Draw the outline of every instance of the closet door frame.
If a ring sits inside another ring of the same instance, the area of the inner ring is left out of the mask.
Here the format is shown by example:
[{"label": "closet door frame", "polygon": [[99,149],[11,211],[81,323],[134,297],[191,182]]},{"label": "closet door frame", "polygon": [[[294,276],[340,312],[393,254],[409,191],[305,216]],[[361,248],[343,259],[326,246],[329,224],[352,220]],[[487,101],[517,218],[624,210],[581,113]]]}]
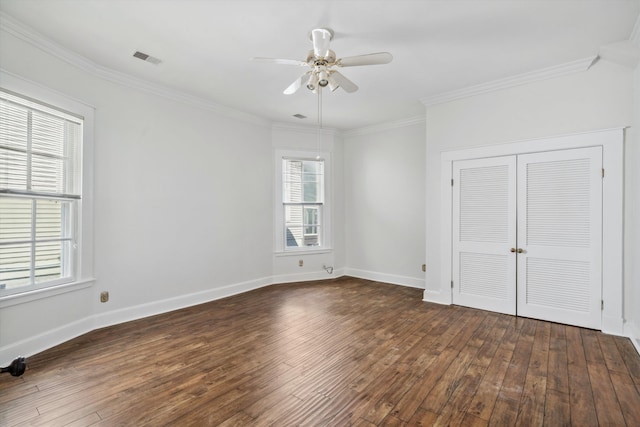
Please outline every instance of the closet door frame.
[{"label": "closet door frame", "polygon": [[[454,161],[561,150],[590,147],[602,147],[604,176],[602,182],[603,221],[602,262],[602,332],[620,335],[624,335],[623,296],[623,187],[624,162],[623,151],[624,129],[620,128],[572,135],[561,136],[445,152],[441,153],[441,233],[440,237],[441,257],[440,291],[437,297],[439,303],[452,304],[452,292],[451,288],[452,274],[452,190],[451,183]],[[429,300],[434,300],[433,291],[429,291]]]}]

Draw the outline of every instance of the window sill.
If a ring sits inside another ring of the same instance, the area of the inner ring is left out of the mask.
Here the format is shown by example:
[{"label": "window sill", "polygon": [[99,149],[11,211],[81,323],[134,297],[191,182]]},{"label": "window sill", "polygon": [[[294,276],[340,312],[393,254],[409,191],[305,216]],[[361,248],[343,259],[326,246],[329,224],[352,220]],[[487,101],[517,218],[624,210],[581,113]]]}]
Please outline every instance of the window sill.
[{"label": "window sill", "polygon": [[20,293],[3,296],[0,296],[0,308],[4,308],[54,296],[87,288],[93,286],[95,279],[92,278],[45,288],[28,291]]},{"label": "window sill", "polygon": [[325,254],[333,252],[332,248],[323,248],[319,249],[302,249],[283,251],[278,251],[274,252],[274,256],[279,257],[293,256],[308,255]]}]

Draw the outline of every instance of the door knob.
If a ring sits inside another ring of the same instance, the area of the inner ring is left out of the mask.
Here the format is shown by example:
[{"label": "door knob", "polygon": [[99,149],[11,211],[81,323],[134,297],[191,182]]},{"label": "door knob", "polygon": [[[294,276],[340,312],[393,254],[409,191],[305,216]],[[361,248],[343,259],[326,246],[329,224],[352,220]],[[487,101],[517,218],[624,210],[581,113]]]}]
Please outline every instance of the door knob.
[{"label": "door knob", "polygon": [[516,248],[512,248],[511,247],[510,252],[515,253],[516,252]]},{"label": "door knob", "polygon": [[517,251],[517,253],[522,253],[525,251],[521,248],[518,248]]}]

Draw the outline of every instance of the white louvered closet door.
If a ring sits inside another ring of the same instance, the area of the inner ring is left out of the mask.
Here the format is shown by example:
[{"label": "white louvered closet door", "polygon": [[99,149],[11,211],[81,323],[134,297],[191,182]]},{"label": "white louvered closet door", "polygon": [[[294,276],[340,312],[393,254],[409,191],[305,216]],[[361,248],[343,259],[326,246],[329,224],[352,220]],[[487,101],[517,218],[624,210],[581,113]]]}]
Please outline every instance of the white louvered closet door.
[{"label": "white louvered closet door", "polygon": [[478,308],[509,314],[516,314],[516,254],[509,251],[516,241],[516,157],[510,156],[485,159],[457,161],[453,163],[453,251],[452,255],[453,303]]},{"label": "white louvered closet door", "polygon": [[586,148],[522,155],[518,155],[518,247],[523,252],[517,254],[517,315],[598,329],[601,328],[602,190],[602,149],[598,147]]}]

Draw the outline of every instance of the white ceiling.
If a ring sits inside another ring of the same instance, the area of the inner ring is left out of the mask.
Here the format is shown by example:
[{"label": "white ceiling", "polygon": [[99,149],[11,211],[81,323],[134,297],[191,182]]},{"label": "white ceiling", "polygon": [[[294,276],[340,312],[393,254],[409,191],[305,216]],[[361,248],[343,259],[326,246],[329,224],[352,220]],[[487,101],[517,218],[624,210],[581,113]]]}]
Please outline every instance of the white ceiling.
[{"label": "white ceiling", "polygon": [[[596,55],[602,46],[628,39],[640,12],[640,0],[599,0],[387,1],[109,0],[0,0],[0,10],[50,39],[103,67],[277,122],[316,125],[317,97],[304,88],[289,97],[281,92],[305,70],[297,67],[250,62],[249,58],[257,56],[305,60],[307,52],[312,47],[307,35],[312,28],[329,27],[336,33],[330,45],[338,57],[385,51],[393,53],[394,62],[384,65],[344,68],[341,72],[361,88],[354,93],[324,91],[323,121],[325,126],[348,130],[423,115],[425,106],[419,100],[442,93],[566,63]],[[137,50],[161,59],[162,63],[157,66],[132,57]],[[291,117],[297,112],[309,117],[303,120]]]}]

